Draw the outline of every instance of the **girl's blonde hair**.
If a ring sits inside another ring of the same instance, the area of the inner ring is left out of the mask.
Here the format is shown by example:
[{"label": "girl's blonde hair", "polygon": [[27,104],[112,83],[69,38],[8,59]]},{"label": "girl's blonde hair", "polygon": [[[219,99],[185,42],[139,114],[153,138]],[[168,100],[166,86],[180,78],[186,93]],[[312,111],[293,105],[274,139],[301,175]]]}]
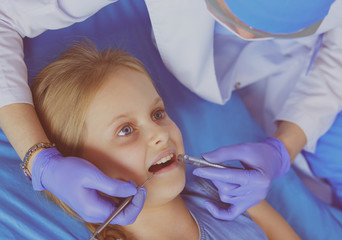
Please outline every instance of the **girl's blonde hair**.
[{"label": "girl's blonde hair", "polygon": [[[31,88],[36,111],[43,127],[50,141],[55,143],[58,150],[65,156],[79,156],[83,146],[83,137],[85,133],[85,119],[90,103],[108,75],[113,73],[121,68],[127,68],[149,75],[140,61],[124,51],[110,49],[102,51],[98,51],[95,45],[88,41],[74,45],[61,55],[58,60],[50,64],[42,70],[36,78]],[[123,231],[117,226],[111,226],[97,239],[110,239],[125,238]],[[51,193],[46,191],[48,196],[68,213],[79,218],[75,212]],[[89,230],[93,232],[98,225],[94,224],[86,223]]]}]

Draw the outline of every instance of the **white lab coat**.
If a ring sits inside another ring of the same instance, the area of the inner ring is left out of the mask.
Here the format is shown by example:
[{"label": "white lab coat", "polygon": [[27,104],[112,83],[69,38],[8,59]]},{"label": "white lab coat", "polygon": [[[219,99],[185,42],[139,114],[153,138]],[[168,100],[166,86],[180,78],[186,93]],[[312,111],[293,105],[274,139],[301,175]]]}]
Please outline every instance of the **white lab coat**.
[{"label": "white lab coat", "polygon": [[[164,1],[150,0],[145,0],[148,7],[156,41],[160,53],[166,65],[177,78],[181,82],[195,93],[210,101],[222,104],[228,100],[233,90],[237,87],[241,88],[260,80],[264,80],[261,94],[256,94],[259,103],[263,102],[261,123],[270,136],[275,128],[273,120],[287,120],[295,123],[303,129],[308,139],[305,149],[313,152],[318,138],[328,130],[337,114],[342,108],[342,0],[336,0],[327,16],[314,36],[292,40],[274,40],[251,42],[242,41],[219,28],[214,36],[215,22],[206,9],[204,1],[192,0],[168,0]],[[324,33],[322,46],[307,76],[306,72],[311,60],[314,59],[315,46],[321,33]],[[260,91],[260,86],[256,86],[256,90]]]},{"label": "white lab coat", "polygon": [[[243,87],[260,80],[273,80],[268,82],[264,100],[272,104],[265,105],[266,111],[270,119],[275,116],[279,120],[287,120],[298,124],[306,134],[308,139],[307,150],[314,150],[317,139],[330,127],[336,115],[342,108],[342,40],[342,22],[341,18],[342,0],[337,0],[315,36],[294,40],[274,40],[263,42],[242,42],[223,31],[217,30],[215,35],[215,22],[206,9],[204,0],[145,0],[151,20],[156,44],[165,64],[177,78],[188,88],[203,98],[216,103],[223,104],[228,100],[235,87]],[[19,102],[32,103],[30,91],[27,85],[27,77],[25,65],[23,61],[22,41],[21,36],[34,37],[46,30],[62,28],[84,20],[92,15],[100,9],[117,0],[37,0],[33,1],[21,0],[2,0],[0,10],[0,107],[6,105]],[[307,76],[305,75],[319,34],[325,32],[323,44],[318,53],[315,62]],[[284,86],[286,91],[279,91],[279,86]],[[229,48],[235,44],[238,48]]]}]

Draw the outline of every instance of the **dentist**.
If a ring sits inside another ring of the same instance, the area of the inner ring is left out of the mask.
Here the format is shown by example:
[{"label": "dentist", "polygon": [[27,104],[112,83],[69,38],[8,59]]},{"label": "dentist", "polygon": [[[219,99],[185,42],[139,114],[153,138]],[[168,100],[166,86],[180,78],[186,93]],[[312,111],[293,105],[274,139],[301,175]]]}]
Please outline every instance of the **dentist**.
[{"label": "dentist", "polygon": [[[210,202],[206,202],[206,207],[215,217],[227,220],[233,219],[242,212],[266,197],[271,181],[284,175],[288,170],[291,163],[302,149],[311,152],[315,151],[317,141],[330,127],[338,114],[342,109],[342,16],[338,13],[342,8],[342,1],[322,1],[318,0],[282,1],[257,0],[253,1],[228,0],[206,0],[206,7],[217,22],[211,26],[214,33],[202,49],[210,49],[212,53],[207,52],[208,58],[198,58],[209,62],[208,69],[198,68],[199,75],[193,77],[176,75],[185,85],[189,85],[189,79],[197,79],[191,81],[193,91],[212,102],[223,103],[230,97],[232,90],[236,89],[245,97],[252,113],[270,137],[260,143],[244,143],[233,146],[224,146],[212,152],[203,154],[204,159],[217,163],[238,159],[246,166],[247,170],[218,169],[211,168],[196,169],[193,174],[212,180],[218,189],[222,201],[231,204],[228,209],[223,209]],[[339,173],[342,165],[337,159],[331,156],[331,160],[316,164],[316,174],[333,184],[333,204],[342,208],[342,178]],[[171,61],[168,53],[164,52],[163,56],[168,56],[167,63],[178,60],[180,56],[175,56]],[[182,72],[180,66],[185,63],[178,62],[179,66],[172,70]],[[198,39],[202,39],[206,36],[194,36]],[[216,89],[208,91],[209,85]],[[179,53],[187,54],[182,49]],[[206,51],[200,51],[201,55]]]},{"label": "dentist", "polygon": [[[252,92],[264,98],[265,128],[270,137],[261,143],[245,143],[234,146],[226,146],[202,156],[211,161],[219,162],[240,158],[248,170],[231,170],[197,169],[193,174],[213,180],[223,201],[232,204],[229,209],[221,209],[208,201],[207,208],[217,218],[232,219],[248,208],[258,203],[265,198],[272,180],[285,174],[294,158],[304,148],[314,152],[317,139],[328,130],[342,105],[341,69],[342,53],[342,38],[341,0],[332,1],[316,0],[286,1],[287,5],[278,1],[262,0],[245,1],[197,0],[145,0],[152,24],[154,40],[165,64],[181,83],[206,100],[220,104],[229,100],[232,91],[247,86],[252,86]],[[83,159],[71,157],[56,169],[53,163],[66,159],[54,150],[37,118],[32,102],[23,55],[23,37],[34,37],[49,29],[59,29],[84,20],[115,0],[59,0],[39,1],[14,0],[1,2],[0,15],[0,126],[22,160],[23,172],[31,178],[34,190],[47,189],[63,200],[88,222],[103,222],[113,206],[98,195],[97,190],[113,196],[124,197],[136,194],[134,203],[128,208],[121,225],[129,224],[137,217],[145,199],[144,190],[137,193],[134,185],[105,177],[95,166],[87,164]],[[67,173],[70,168],[77,169],[79,175]],[[261,82],[267,90],[262,92],[256,82]],[[21,126],[21,131],[17,131],[17,126]],[[275,118],[276,126],[271,123]],[[83,183],[92,182],[91,186]]]}]

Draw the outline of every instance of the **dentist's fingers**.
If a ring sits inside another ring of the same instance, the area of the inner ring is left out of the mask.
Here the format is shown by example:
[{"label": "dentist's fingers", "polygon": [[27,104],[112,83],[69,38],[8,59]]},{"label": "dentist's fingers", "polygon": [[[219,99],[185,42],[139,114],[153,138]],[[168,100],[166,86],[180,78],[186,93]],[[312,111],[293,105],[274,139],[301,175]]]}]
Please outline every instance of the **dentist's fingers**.
[{"label": "dentist's fingers", "polygon": [[254,180],[259,178],[260,172],[256,170],[231,169],[229,168],[221,169],[209,167],[205,167],[207,168],[196,168],[193,172],[193,174],[199,177],[205,178],[210,180],[214,180],[228,183],[240,185],[245,185],[250,182],[252,176]]},{"label": "dentist's fingers", "polygon": [[84,186],[85,187],[97,190],[106,194],[110,196],[117,197],[128,197],[136,194],[137,193],[136,186],[131,182],[127,182],[111,178],[104,174],[100,171],[94,171],[92,175],[89,175],[85,181]]},{"label": "dentist's fingers", "polygon": [[104,222],[107,218],[109,213],[113,212],[115,208],[112,202],[107,199],[109,198],[106,198],[100,195],[96,190],[90,189],[83,189],[82,191],[86,192],[87,198],[87,199],[83,201],[79,201],[79,203],[75,209],[74,209],[86,222],[93,223],[99,223]]},{"label": "dentist's fingers", "polygon": [[203,158],[210,162],[217,163],[221,163],[226,161],[235,160],[244,160],[249,157],[248,152],[248,150],[246,146],[242,144],[238,144],[236,145],[223,146],[215,150],[210,152],[204,153],[202,155]]},{"label": "dentist's fingers", "polygon": [[110,224],[115,224],[122,225],[122,226],[131,224],[135,221],[142,209],[146,198],[146,190],[143,186],[142,188],[138,189],[137,193],[132,200],[131,203],[127,205],[121,213],[115,218],[113,220]]},{"label": "dentist's fingers", "polygon": [[225,197],[236,197],[234,196],[236,195],[232,194],[234,189],[239,188],[239,185],[227,183],[219,181],[214,180],[213,183],[216,187],[218,189],[219,195],[221,199],[221,201],[226,202],[228,201],[225,201]]},{"label": "dentist's fingers", "polygon": [[[238,160],[249,169],[244,170],[240,169],[232,169],[198,168],[193,171],[194,175],[213,181],[218,190],[219,196],[222,202],[229,203],[232,205],[227,209],[221,209],[220,205],[216,206],[209,204],[208,206],[213,215],[217,216],[219,215],[226,219],[231,219],[249,208],[257,204],[266,197],[270,187],[271,181],[284,175],[288,170],[290,166],[290,159],[289,154],[284,144],[278,139],[270,137],[259,143],[245,143],[229,146],[225,146],[208,153],[201,155],[207,160],[214,163],[220,163],[231,160]],[[232,189],[230,184],[235,184],[240,186]]]},{"label": "dentist's fingers", "polygon": [[34,189],[39,191],[44,190],[48,190],[70,207],[87,222],[98,223],[103,222],[113,210],[115,206],[112,201],[102,196],[99,192],[102,192],[108,195],[118,197],[126,197],[134,195],[136,191],[134,184],[129,183],[110,178],[103,173],[93,164],[81,158],[75,157],[65,157],[55,148],[47,148],[38,153],[32,167],[32,184]]},{"label": "dentist's fingers", "polygon": [[216,204],[210,201],[206,201],[205,204],[206,209],[212,214],[212,216],[218,219],[225,220],[233,220],[238,216],[239,216],[242,211],[237,206],[233,205],[231,205],[227,208],[223,208],[216,206]]}]

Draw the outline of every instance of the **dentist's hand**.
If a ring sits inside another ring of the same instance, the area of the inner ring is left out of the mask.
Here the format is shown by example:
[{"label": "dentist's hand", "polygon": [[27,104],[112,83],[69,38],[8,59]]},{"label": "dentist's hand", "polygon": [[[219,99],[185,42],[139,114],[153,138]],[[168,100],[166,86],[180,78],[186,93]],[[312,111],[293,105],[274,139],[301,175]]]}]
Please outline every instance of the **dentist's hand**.
[{"label": "dentist's hand", "polygon": [[104,174],[91,163],[80,158],[74,157],[64,157],[54,148],[47,148],[38,153],[32,167],[32,180],[33,188],[39,191],[44,190],[48,190],[65,203],[81,216],[85,221],[93,223],[103,223],[116,208],[113,204],[98,193],[98,191],[111,196],[120,197],[126,197],[135,195],[131,203],[111,222],[120,225],[125,225],[133,223],[143,207],[146,195],[146,191],[143,187],[137,192],[135,185],[128,182],[125,182],[110,178]]},{"label": "dentist's hand", "polygon": [[206,207],[215,218],[226,220],[232,220],[249,208],[257,204],[267,196],[270,184],[273,179],[278,178],[285,174],[289,170],[290,164],[290,157],[283,143],[279,140],[275,138],[267,138],[263,143],[246,143],[235,145],[222,147],[212,152],[201,155],[207,160],[214,163],[220,163],[231,160],[240,160],[247,168],[246,170],[232,169],[202,168],[198,168],[193,171],[194,175],[208,179],[212,181],[218,189],[221,201],[230,204],[229,209],[223,209],[217,206],[212,202],[206,202]]}]

